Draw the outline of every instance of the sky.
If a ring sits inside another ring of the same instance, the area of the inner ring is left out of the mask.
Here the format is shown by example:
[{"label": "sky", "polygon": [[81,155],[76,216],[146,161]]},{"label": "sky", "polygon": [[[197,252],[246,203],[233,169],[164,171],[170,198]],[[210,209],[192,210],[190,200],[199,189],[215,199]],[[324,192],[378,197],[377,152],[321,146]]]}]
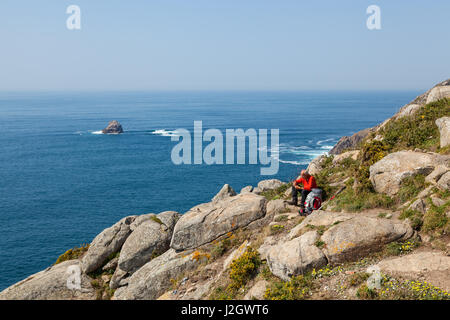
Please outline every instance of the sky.
[{"label": "sky", "polygon": [[[424,90],[450,77],[450,0],[421,1],[415,0],[320,0],[312,1],[290,0],[83,0],[0,0],[0,91],[41,90],[374,90]],[[365,24],[369,15],[365,12],[369,5],[378,5],[381,10],[381,30],[369,30]],[[65,24],[70,15],[65,12],[69,5],[78,5],[81,10],[81,30],[69,30]]]}]

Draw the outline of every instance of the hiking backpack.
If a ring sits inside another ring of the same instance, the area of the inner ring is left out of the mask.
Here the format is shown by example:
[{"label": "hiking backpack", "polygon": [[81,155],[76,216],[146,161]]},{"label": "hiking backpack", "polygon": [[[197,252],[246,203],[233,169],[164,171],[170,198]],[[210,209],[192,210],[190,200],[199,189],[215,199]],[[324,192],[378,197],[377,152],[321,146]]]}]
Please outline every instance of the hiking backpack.
[{"label": "hiking backpack", "polygon": [[322,203],[322,190],[318,188],[315,188],[311,190],[311,191],[308,195],[305,201],[305,213],[308,214],[312,213],[313,210],[317,210],[321,207]]}]

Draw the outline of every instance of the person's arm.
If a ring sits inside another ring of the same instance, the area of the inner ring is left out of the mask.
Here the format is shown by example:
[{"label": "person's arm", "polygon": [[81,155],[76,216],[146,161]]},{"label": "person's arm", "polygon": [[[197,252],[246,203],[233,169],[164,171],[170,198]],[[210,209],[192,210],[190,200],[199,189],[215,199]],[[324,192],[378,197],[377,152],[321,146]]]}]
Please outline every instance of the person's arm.
[{"label": "person's arm", "polygon": [[302,183],[303,183],[302,180],[302,178],[299,178],[293,182],[293,186],[297,189],[301,189],[302,188],[298,185]]}]

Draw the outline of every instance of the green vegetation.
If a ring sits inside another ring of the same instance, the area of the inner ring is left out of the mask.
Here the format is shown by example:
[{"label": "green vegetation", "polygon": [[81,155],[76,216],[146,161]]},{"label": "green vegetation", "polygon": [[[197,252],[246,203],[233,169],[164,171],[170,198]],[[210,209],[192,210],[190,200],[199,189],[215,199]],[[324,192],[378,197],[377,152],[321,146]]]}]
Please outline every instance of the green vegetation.
[{"label": "green vegetation", "polygon": [[350,212],[357,212],[368,209],[376,208],[380,208],[387,209],[392,208],[394,201],[393,199],[386,195],[373,192],[369,191],[364,191],[358,192],[351,188],[346,188],[339,196],[335,198],[333,205],[333,210],[342,210]]},{"label": "green vegetation", "polygon": [[370,276],[370,274],[365,272],[358,272],[353,274],[348,278],[346,279],[346,283],[348,286],[352,286],[354,287],[359,285],[367,281],[367,280]]},{"label": "green vegetation", "polygon": [[436,206],[432,203],[431,199],[428,199],[428,203],[430,207],[424,216],[423,221],[423,225],[422,229],[427,232],[431,232],[432,231],[439,234],[450,233],[450,226],[449,219],[446,213],[450,205],[450,200],[441,206]]},{"label": "green vegetation", "polygon": [[313,279],[309,276],[298,275],[300,276],[292,277],[291,281],[278,281],[274,283],[268,288],[266,290],[264,297],[264,299],[269,300],[303,300],[309,297],[311,293],[313,286]]},{"label": "green vegetation", "polygon": [[230,268],[230,277],[231,283],[229,286],[230,289],[239,289],[245,285],[255,274],[261,264],[261,260],[258,251],[251,247],[249,247],[245,253],[231,263]]},{"label": "green vegetation", "polygon": [[211,252],[213,259],[216,259],[220,257],[232,247],[232,244],[230,239],[228,238],[226,238],[222,240],[215,243],[213,248]]},{"label": "green vegetation", "polygon": [[401,242],[394,241],[394,242],[389,243],[386,247],[385,251],[387,255],[400,255],[411,252],[412,251],[419,246],[419,243],[415,241],[411,241]]},{"label": "green vegetation", "polygon": [[270,230],[271,234],[275,234],[280,232],[284,230],[284,226],[282,225],[275,224],[277,225],[272,225],[270,226]]},{"label": "green vegetation", "polygon": [[416,174],[418,175],[411,176],[404,179],[403,180],[400,186],[400,189],[397,196],[397,202],[401,204],[416,197],[419,193],[427,187],[427,185],[425,182],[425,176],[421,174]]},{"label": "green vegetation", "polygon": [[76,259],[77,259],[87,251],[89,247],[89,244],[84,244],[79,247],[75,247],[66,251],[64,254],[60,255],[54,264],[55,265],[65,261]]},{"label": "green vegetation", "polygon": [[245,287],[248,281],[254,277],[257,273],[260,266],[262,263],[258,251],[251,247],[248,247],[246,251],[238,258],[233,261],[230,266],[229,280],[231,280],[227,286],[220,286],[215,289],[212,293],[209,298],[213,300],[230,300],[235,299],[241,288]]},{"label": "green vegetation", "polygon": [[280,216],[276,216],[274,220],[276,222],[281,222],[286,221],[288,220],[288,216],[286,215],[278,215]]},{"label": "green vegetation", "polygon": [[374,289],[369,288],[366,284],[362,284],[358,289],[356,293],[356,296],[360,299],[366,300],[369,299],[374,299],[378,297],[378,292]]},{"label": "green vegetation", "polygon": [[271,200],[281,199],[283,198],[285,193],[291,186],[291,184],[290,183],[286,183],[277,188],[272,190],[268,190],[261,193],[261,195],[265,197],[266,199],[270,201]]},{"label": "green vegetation", "polygon": [[382,286],[380,290],[377,290],[377,295],[380,299],[389,300],[450,300],[450,295],[449,293],[434,286],[426,282],[412,281],[400,281],[390,277],[383,275],[381,285]]},{"label": "green vegetation", "polygon": [[440,134],[435,122],[439,118],[450,115],[450,99],[445,98],[426,105],[413,115],[394,120],[388,122],[381,132],[384,138],[384,142],[388,148],[389,152],[393,152],[406,149],[417,148],[433,151],[438,151],[440,142]]},{"label": "green vegetation", "polygon": [[151,216],[150,219],[160,224],[163,224],[161,220],[155,215],[153,216]]},{"label": "green vegetation", "polygon": [[416,210],[407,209],[402,212],[399,218],[403,220],[404,219],[408,218],[410,221],[411,227],[415,230],[420,230],[423,224],[423,214]]},{"label": "green vegetation", "polygon": [[[404,179],[399,192],[395,199],[376,193],[369,178],[370,176],[369,167],[389,154],[396,151],[416,148],[443,153],[450,153],[450,148],[440,149],[439,144],[440,134],[435,122],[439,117],[450,116],[450,99],[446,98],[426,105],[411,116],[390,120],[379,132],[370,134],[361,144],[361,149],[357,160],[348,158],[333,166],[333,156],[324,157],[321,163],[322,169],[315,177],[319,187],[325,190],[328,195],[335,193],[344,180],[347,188],[326,206],[332,206],[332,210],[342,210],[354,212],[375,208],[391,208],[414,198],[426,187],[424,175],[417,175]],[[420,220],[416,217],[415,222],[416,226],[420,228]],[[441,225],[442,221],[432,224]]]}]

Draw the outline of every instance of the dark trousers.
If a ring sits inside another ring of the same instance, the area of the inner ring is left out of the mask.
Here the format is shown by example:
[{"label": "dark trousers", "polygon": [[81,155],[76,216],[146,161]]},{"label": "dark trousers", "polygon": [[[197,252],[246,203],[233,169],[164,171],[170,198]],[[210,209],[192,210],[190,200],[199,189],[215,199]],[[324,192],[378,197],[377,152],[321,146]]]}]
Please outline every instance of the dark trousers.
[{"label": "dark trousers", "polygon": [[293,185],[292,187],[292,200],[294,203],[298,203],[298,195],[297,193],[301,192],[301,201],[299,205],[302,207],[304,207],[304,205],[306,198],[311,191],[306,190],[302,189],[296,189]]}]

